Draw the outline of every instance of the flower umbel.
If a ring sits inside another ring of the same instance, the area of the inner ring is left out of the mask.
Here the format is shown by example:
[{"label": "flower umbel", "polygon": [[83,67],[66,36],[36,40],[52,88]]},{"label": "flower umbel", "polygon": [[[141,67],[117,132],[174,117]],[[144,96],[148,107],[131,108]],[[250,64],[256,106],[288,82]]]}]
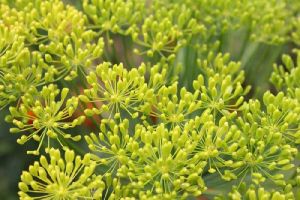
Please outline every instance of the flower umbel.
[{"label": "flower umbel", "polygon": [[[0,0],[0,155],[2,160],[3,152],[15,151],[19,148],[6,148],[3,131],[8,130],[18,136],[17,143],[28,145],[27,153],[40,156],[32,156],[36,160],[21,176],[19,197],[24,200],[37,199],[73,200],[80,199],[127,200],[131,199],[152,200],[202,199],[267,200],[300,199],[299,183],[300,107],[300,50],[291,50],[300,46],[300,0],[83,0],[79,1],[65,0]],[[0,177],[0,198],[11,199],[2,195],[1,182],[7,179]],[[23,162],[8,156],[5,162]],[[6,122],[11,123],[3,126],[2,121],[4,114]],[[267,82],[270,74],[272,85]],[[281,52],[285,52],[280,62]]]},{"label": "flower umbel", "polygon": [[49,160],[45,156],[41,156],[39,162],[37,160],[33,165],[29,166],[29,171],[23,171],[19,185],[20,190],[19,195],[21,200],[47,199],[52,200],[91,199],[100,199],[105,186],[101,176],[92,176],[96,166],[94,162],[90,160],[90,155],[86,154],[83,158],[75,155],[74,151],[70,150],[66,150],[63,157],[59,150],[51,148],[48,154]]},{"label": "flower umbel", "polygon": [[143,103],[144,96],[147,89],[147,85],[144,78],[145,66],[141,65],[139,69],[133,69],[128,71],[124,68],[122,64],[112,66],[110,63],[103,63],[97,66],[95,72],[91,72],[87,77],[87,80],[91,88],[84,91],[85,95],[81,95],[80,99],[86,102],[100,103],[101,108],[86,109],[85,112],[86,114],[91,116],[94,114],[101,114],[105,113],[108,114],[108,118],[117,117],[121,115],[121,111],[124,111],[132,117],[134,118],[137,117],[139,109],[139,105]]},{"label": "flower umbel", "polygon": [[[69,89],[65,88],[60,91],[55,85],[51,84],[51,85],[43,87],[39,97],[36,99],[26,93],[22,98],[22,103],[17,107],[10,107],[10,111],[11,115],[6,116],[6,120],[13,123],[13,124],[18,127],[9,129],[13,133],[26,132],[16,141],[20,144],[23,144],[32,139],[40,143],[37,150],[26,152],[30,154],[39,154],[39,151],[46,137],[48,142],[48,147],[50,147],[50,139],[57,140],[61,146],[66,146],[64,139],[70,139],[77,141],[81,139],[81,135],[73,136],[62,130],[72,128],[81,124],[86,119],[83,115],[69,122],[72,118],[72,116],[78,105],[78,98],[74,97],[67,100],[66,99]],[[56,102],[56,100],[56,99],[60,93],[60,100]]]}]

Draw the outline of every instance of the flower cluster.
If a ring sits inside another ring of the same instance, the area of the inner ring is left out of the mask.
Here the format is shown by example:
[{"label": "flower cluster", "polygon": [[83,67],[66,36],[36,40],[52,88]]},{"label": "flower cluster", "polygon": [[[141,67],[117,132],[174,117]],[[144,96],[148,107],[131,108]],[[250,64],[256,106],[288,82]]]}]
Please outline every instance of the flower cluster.
[{"label": "flower cluster", "polygon": [[90,116],[94,114],[102,114],[103,112],[107,112],[109,118],[115,116],[120,116],[122,110],[126,111],[129,115],[133,117],[137,117],[138,113],[137,113],[139,105],[144,99],[144,95],[147,91],[147,85],[144,78],[143,74],[145,73],[145,66],[141,65],[138,69],[133,69],[128,71],[124,68],[122,64],[118,65],[111,66],[111,63],[104,62],[96,67],[95,72],[91,72],[87,77],[87,81],[92,88],[84,90],[85,95],[81,95],[80,99],[85,102],[92,102],[101,106],[98,108],[86,109],[85,113]]},{"label": "flower cluster", "polygon": [[0,22],[0,38],[1,36],[0,52],[0,109],[2,109],[10,103],[17,101],[22,95],[29,91],[33,92],[36,87],[43,85],[50,82],[53,78],[55,71],[50,67],[45,69],[45,63],[41,53],[37,51],[30,51],[26,46],[24,42],[24,37],[17,35],[15,31],[10,31],[9,28]]},{"label": "flower cluster", "polygon": [[231,192],[226,196],[227,198],[223,196],[219,196],[215,198],[216,200],[229,199],[235,200],[246,199],[256,200],[269,199],[273,200],[278,199],[278,200],[289,199],[295,199],[295,196],[293,195],[292,188],[288,185],[283,191],[269,190],[263,187],[259,187],[252,185],[248,186],[244,184],[239,188],[233,187]]},{"label": "flower cluster", "polygon": [[[259,48],[272,44],[285,46],[290,43],[299,46],[299,17],[300,5],[298,0],[255,0],[249,1],[235,0],[130,0],[94,0],[72,1],[68,4],[59,0],[0,0],[0,110],[5,110],[9,113],[4,119],[11,124],[10,132],[20,136],[16,143],[23,144],[33,140],[38,143],[37,149],[26,152],[40,157],[21,176],[18,193],[21,199],[154,199],[183,199],[205,197],[220,199],[299,199],[300,175],[299,165],[300,123],[300,50],[295,50],[297,56],[283,55],[281,64],[276,63],[270,78],[272,86],[259,94],[252,92],[245,62],[256,51],[267,57],[267,51]],[[242,35],[231,47],[226,45],[237,32]],[[229,54],[236,51],[241,52],[238,56]],[[253,71],[258,69],[253,61]]]},{"label": "flower cluster", "polygon": [[213,114],[217,117],[218,112],[223,116],[229,116],[235,113],[234,111],[241,105],[244,100],[244,96],[249,92],[250,88],[249,86],[244,88],[242,85],[244,81],[244,72],[240,70],[240,63],[234,62],[229,62],[229,55],[223,55],[219,54],[214,58],[211,56],[207,57],[210,59],[202,60],[198,59],[198,65],[202,72],[202,73],[198,75],[197,80],[193,80],[193,86],[196,91],[200,94],[200,99],[203,103],[202,102],[202,107],[206,109],[210,109]]},{"label": "flower cluster", "polygon": [[[40,143],[37,150],[27,152],[29,153],[38,155],[45,138],[48,138],[48,149],[50,146],[50,139],[55,139],[63,146],[67,146],[62,143],[61,138],[77,141],[81,139],[81,135],[73,136],[63,131],[65,129],[69,129],[79,125],[85,120],[85,116],[81,116],[71,121],[66,121],[71,118],[78,105],[78,98],[74,97],[70,98],[65,102],[69,89],[65,88],[60,91],[55,85],[51,84],[48,86],[44,86],[40,93],[40,98],[36,99],[28,93],[21,98],[22,102],[16,107],[10,107],[10,111],[11,115],[6,116],[6,120],[13,123],[13,124],[18,127],[9,129],[11,133],[26,132],[16,141],[20,144],[23,144],[32,139]],[[60,100],[56,99],[60,93]],[[29,135],[25,134],[30,131]]]},{"label": "flower cluster", "polygon": [[84,0],[83,3],[83,9],[84,11],[92,22],[90,28],[98,30],[100,34],[108,33],[116,33],[124,35],[128,35],[137,29],[137,25],[142,19],[144,15],[143,13],[145,5],[144,1],[135,0],[131,1],[118,0],[106,1]]},{"label": "flower cluster", "polygon": [[282,57],[282,61],[284,65],[274,65],[274,71],[271,76],[270,80],[277,90],[283,90],[286,94],[292,98],[296,98],[300,103],[300,82],[299,78],[300,74],[300,51],[298,50],[296,51],[297,55],[297,61],[295,64],[291,57],[287,55],[283,55]]},{"label": "flower cluster", "polygon": [[51,148],[48,154],[50,159],[47,159],[45,156],[41,156],[39,162],[37,161],[32,165],[30,165],[28,171],[23,171],[19,185],[20,190],[19,194],[20,198],[25,200],[34,199],[100,199],[105,186],[101,176],[94,177],[92,176],[96,166],[94,162],[90,160],[90,155],[86,154],[83,158],[75,155],[74,151],[70,150],[66,150],[63,157],[59,150]]},{"label": "flower cluster", "polygon": [[123,186],[124,191],[128,191],[127,195],[144,199],[151,198],[153,194],[159,198],[170,199],[178,198],[178,193],[186,197],[191,193],[195,196],[200,195],[205,188],[201,175],[206,164],[206,161],[200,159],[199,155],[194,153],[197,146],[189,136],[188,126],[183,133],[178,125],[170,130],[162,124],[155,128],[151,127],[147,127],[137,124],[132,134],[128,131],[129,125],[129,121],[125,119],[120,123],[116,124],[115,120],[103,120],[101,127],[101,132],[97,135],[93,133],[85,138],[90,148],[94,153],[98,164],[104,168],[104,173],[122,180],[126,180],[130,181],[127,185]]}]

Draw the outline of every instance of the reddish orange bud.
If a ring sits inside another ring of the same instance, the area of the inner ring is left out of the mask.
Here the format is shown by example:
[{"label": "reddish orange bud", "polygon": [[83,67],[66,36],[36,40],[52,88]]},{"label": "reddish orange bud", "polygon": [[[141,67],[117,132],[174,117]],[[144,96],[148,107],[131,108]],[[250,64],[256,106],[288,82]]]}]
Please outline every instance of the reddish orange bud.
[{"label": "reddish orange bud", "polygon": [[36,117],[33,111],[31,110],[30,109],[27,113],[27,114],[29,117],[29,119],[27,123],[31,125],[32,123],[33,125],[33,122]]},{"label": "reddish orange bud", "polygon": [[[82,125],[84,126],[92,129],[96,129],[98,124],[99,124],[101,120],[100,116],[96,115],[92,117],[94,118],[92,119],[86,116],[85,120]],[[79,105],[78,109],[75,111],[74,116],[74,117],[78,117],[84,115],[85,115],[84,112],[85,109],[91,109],[95,107],[95,105],[94,104],[90,102],[86,103],[81,102]],[[80,90],[80,94],[83,94],[84,87],[80,87],[79,90]],[[100,103],[96,103],[98,107],[98,105]]]}]

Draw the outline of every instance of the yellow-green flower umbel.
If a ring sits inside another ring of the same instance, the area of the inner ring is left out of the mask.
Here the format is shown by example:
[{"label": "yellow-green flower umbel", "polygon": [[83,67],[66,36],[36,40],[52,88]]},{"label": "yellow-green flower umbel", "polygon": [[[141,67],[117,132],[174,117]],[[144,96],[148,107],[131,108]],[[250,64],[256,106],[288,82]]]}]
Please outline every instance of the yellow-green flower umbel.
[{"label": "yellow-green flower umbel", "polygon": [[[43,87],[39,97],[36,99],[31,96],[25,94],[22,98],[22,103],[17,107],[10,107],[10,111],[11,115],[7,116],[5,120],[12,122],[16,127],[10,129],[11,133],[18,133],[20,132],[25,133],[16,141],[20,144],[23,144],[32,139],[40,143],[37,150],[27,152],[31,154],[38,154],[43,142],[47,137],[48,143],[48,147],[50,147],[50,139],[57,140],[62,146],[66,146],[63,139],[71,139],[75,141],[80,140],[81,136],[80,135],[74,136],[63,131],[64,129],[68,129],[80,125],[85,119],[84,115],[70,121],[78,105],[78,98],[74,97],[66,100],[69,90],[70,89],[65,88],[60,91],[55,85],[51,84],[51,85]],[[56,101],[56,100],[60,93],[60,100]]]},{"label": "yellow-green flower umbel", "polygon": [[41,156],[39,162],[37,161],[32,165],[30,165],[28,171],[23,171],[19,185],[19,195],[21,200],[47,199],[52,200],[62,200],[85,199],[100,199],[105,186],[101,176],[93,176],[96,164],[90,160],[90,154],[86,154],[83,158],[75,155],[74,151],[70,150],[66,150],[63,157],[59,150],[51,148],[48,155],[48,160],[45,156]]}]

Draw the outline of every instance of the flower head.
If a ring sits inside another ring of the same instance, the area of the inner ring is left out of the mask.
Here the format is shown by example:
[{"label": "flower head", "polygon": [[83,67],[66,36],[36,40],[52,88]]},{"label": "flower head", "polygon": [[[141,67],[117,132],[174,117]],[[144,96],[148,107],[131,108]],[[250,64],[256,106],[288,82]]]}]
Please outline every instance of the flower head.
[{"label": "flower head", "polygon": [[2,38],[0,44],[0,109],[4,108],[7,105],[16,101],[23,95],[26,93],[33,93],[36,91],[36,87],[43,85],[53,80],[57,72],[54,68],[46,64],[41,53],[37,51],[31,51],[25,44],[23,36],[15,36],[16,33],[14,29],[11,31],[0,22],[0,37]]},{"label": "flower head", "polygon": [[134,118],[138,116],[139,107],[143,102],[148,88],[144,77],[145,70],[145,66],[141,65],[139,69],[133,69],[129,71],[124,68],[122,64],[112,66],[111,64],[106,62],[97,66],[96,71],[91,73],[87,76],[87,80],[91,87],[84,91],[85,95],[80,96],[81,100],[88,102],[100,103],[101,108],[86,109],[85,112],[88,115],[107,113],[109,118],[116,117],[120,117],[122,111],[124,111],[128,114]]},{"label": "flower head", "polygon": [[32,165],[30,165],[28,171],[23,171],[19,185],[19,195],[21,200],[40,199],[51,199],[55,200],[72,199],[98,199],[102,197],[102,191],[104,190],[105,186],[101,176],[93,176],[95,168],[95,163],[90,160],[90,155],[86,154],[83,158],[75,155],[74,151],[70,150],[66,150],[63,157],[59,150],[51,148],[48,154],[48,160],[45,156],[41,156],[39,162],[37,161]]},{"label": "flower head", "polygon": [[237,121],[243,134],[239,144],[242,145],[238,151],[232,155],[235,162],[241,161],[241,165],[238,170],[239,175],[243,177],[242,180],[250,173],[253,182],[258,185],[265,182],[267,179],[272,181],[275,185],[286,186],[287,184],[284,179],[284,175],[282,171],[293,169],[294,167],[293,161],[298,153],[296,146],[299,141],[298,121],[299,119],[299,108],[295,107],[295,101],[291,99],[284,97],[283,93],[279,93],[276,97],[267,91],[264,95],[264,103],[266,108],[265,112],[261,107],[259,101],[250,101],[242,106],[243,114]]},{"label": "flower head", "polygon": [[[40,94],[39,98],[35,99],[31,94],[25,94],[22,98],[22,103],[16,107],[10,107],[10,115],[5,118],[16,126],[16,128],[12,128],[9,130],[13,133],[26,132],[16,141],[20,144],[23,144],[32,139],[40,143],[36,151],[28,151],[28,153],[34,154],[38,154],[42,144],[47,137],[48,142],[48,147],[50,147],[50,139],[56,139],[62,146],[66,146],[63,139],[71,139],[75,141],[80,140],[81,136],[80,135],[74,136],[62,130],[67,129],[80,125],[84,121],[85,117],[81,116],[71,121],[66,121],[71,118],[78,105],[78,98],[73,97],[65,101],[69,90],[65,88],[60,91],[55,85],[51,84],[48,86],[44,86]],[[56,101],[56,100],[56,99],[60,93],[60,100]]]},{"label": "flower head", "polygon": [[197,143],[189,137],[188,128],[184,131],[178,126],[169,130],[162,124],[155,128],[136,125],[135,129],[132,133],[128,131],[129,125],[126,119],[118,125],[112,120],[105,121],[109,128],[101,124],[101,132],[97,135],[93,133],[85,138],[95,156],[95,160],[103,167],[105,175],[114,176],[118,179],[128,182],[127,184],[122,186],[123,191],[128,191],[128,195],[145,199],[153,197],[171,199],[177,198],[177,194],[185,197],[190,194],[194,196],[200,195],[202,191],[206,188],[201,176],[206,163],[197,155],[193,154],[196,147]]},{"label": "flower head", "polygon": [[232,62],[228,62],[229,56],[228,54],[223,55],[219,53],[217,56],[213,56],[213,54],[210,54],[207,60],[198,60],[198,65],[202,72],[193,83],[194,88],[199,94],[201,105],[203,109],[209,109],[213,113],[215,118],[218,119],[223,116],[226,116],[230,118],[236,115],[236,111],[241,104],[242,104],[244,100],[244,96],[249,92],[250,87],[243,88],[242,84],[244,80],[244,72],[240,70],[240,63]]},{"label": "flower head", "polygon": [[100,33],[107,32],[117,33],[125,35],[137,30],[137,23],[141,21],[143,16],[143,12],[145,5],[145,1],[135,0],[129,1],[119,0],[103,1],[87,0],[83,0],[83,7],[84,11],[93,24],[92,28],[97,30],[98,29]]},{"label": "flower head", "polygon": [[290,186],[287,186],[284,190],[278,189],[270,189],[265,187],[252,185],[246,185],[244,182],[241,187],[239,187],[233,186],[231,191],[224,197],[224,195],[220,195],[215,197],[215,200],[227,199],[228,198],[234,200],[240,200],[249,199],[253,200],[270,199],[274,200],[295,199],[295,197],[292,191]]},{"label": "flower head", "polygon": [[295,51],[297,55],[297,59],[295,63],[291,57],[287,55],[283,55],[282,58],[283,65],[274,65],[274,70],[271,76],[270,80],[272,83],[276,88],[278,90],[282,91],[292,98],[297,98],[299,103],[300,101],[300,79],[299,81],[300,73],[300,52],[299,50],[295,50]]}]

